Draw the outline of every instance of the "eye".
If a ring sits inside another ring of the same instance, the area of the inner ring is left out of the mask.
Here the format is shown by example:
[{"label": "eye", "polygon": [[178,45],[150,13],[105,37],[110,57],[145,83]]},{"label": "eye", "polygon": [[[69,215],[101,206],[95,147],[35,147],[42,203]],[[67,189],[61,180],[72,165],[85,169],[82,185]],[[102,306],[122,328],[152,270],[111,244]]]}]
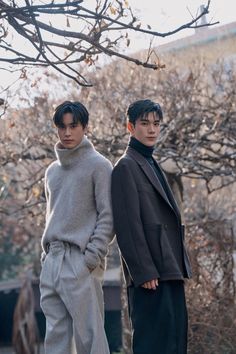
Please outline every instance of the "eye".
[{"label": "eye", "polygon": [[73,124],[72,123],[71,128],[75,128],[79,125],[77,124]]}]

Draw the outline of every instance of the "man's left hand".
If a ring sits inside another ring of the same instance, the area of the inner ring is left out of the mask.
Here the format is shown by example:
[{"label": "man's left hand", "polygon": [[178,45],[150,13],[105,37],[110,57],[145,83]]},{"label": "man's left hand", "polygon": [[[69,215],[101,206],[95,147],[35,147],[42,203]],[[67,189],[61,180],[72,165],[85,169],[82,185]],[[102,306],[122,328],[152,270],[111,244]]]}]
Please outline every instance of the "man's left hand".
[{"label": "man's left hand", "polygon": [[158,279],[153,279],[153,280],[146,282],[140,286],[144,287],[142,288],[149,289],[156,290],[156,289],[158,286]]}]

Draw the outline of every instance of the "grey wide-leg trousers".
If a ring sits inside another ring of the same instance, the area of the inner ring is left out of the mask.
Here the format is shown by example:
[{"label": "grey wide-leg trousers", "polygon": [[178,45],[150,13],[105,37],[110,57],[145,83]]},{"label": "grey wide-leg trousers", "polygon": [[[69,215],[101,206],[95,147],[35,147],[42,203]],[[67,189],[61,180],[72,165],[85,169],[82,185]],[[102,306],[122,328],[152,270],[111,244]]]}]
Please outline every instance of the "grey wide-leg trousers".
[{"label": "grey wide-leg trousers", "polygon": [[74,338],[77,354],[110,354],[104,328],[104,310],[102,284],[103,270],[98,266],[91,274],[84,261],[84,256],[81,252],[78,247],[59,241],[55,241],[50,244],[49,252],[43,262],[40,280],[41,306],[46,318],[45,354],[71,354],[71,345],[73,335]]}]

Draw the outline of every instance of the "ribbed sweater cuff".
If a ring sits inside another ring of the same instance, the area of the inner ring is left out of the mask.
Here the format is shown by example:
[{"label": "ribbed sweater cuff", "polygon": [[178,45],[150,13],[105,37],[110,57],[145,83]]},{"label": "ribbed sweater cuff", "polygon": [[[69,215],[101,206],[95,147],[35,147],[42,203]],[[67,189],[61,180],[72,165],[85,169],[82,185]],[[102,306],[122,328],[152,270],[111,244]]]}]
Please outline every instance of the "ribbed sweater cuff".
[{"label": "ribbed sweater cuff", "polygon": [[95,269],[100,263],[100,259],[98,255],[92,252],[88,249],[86,249],[85,254],[85,262],[88,268],[91,270]]}]

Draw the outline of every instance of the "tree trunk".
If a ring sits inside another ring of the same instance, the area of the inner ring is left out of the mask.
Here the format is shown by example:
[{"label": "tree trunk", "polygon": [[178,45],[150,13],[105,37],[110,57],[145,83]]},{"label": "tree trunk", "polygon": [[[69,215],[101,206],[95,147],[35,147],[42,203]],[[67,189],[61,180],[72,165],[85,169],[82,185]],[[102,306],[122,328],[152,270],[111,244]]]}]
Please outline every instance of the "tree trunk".
[{"label": "tree trunk", "polygon": [[37,325],[34,313],[34,295],[33,291],[30,277],[28,276],[24,282],[21,289],[16,306],[14,313],[13,328],[13,346],[16,354],[39,354],[39,334]]},{"label": "tree trunk", "polygon": [[131,327],[129,318],[128,307],[127,294],[127,290],[124,278],[122,272],[121,274],[121,304],[122,308],[121,310],[122,330],[122,347],[124,354],[132,354],[131,339]]}]

